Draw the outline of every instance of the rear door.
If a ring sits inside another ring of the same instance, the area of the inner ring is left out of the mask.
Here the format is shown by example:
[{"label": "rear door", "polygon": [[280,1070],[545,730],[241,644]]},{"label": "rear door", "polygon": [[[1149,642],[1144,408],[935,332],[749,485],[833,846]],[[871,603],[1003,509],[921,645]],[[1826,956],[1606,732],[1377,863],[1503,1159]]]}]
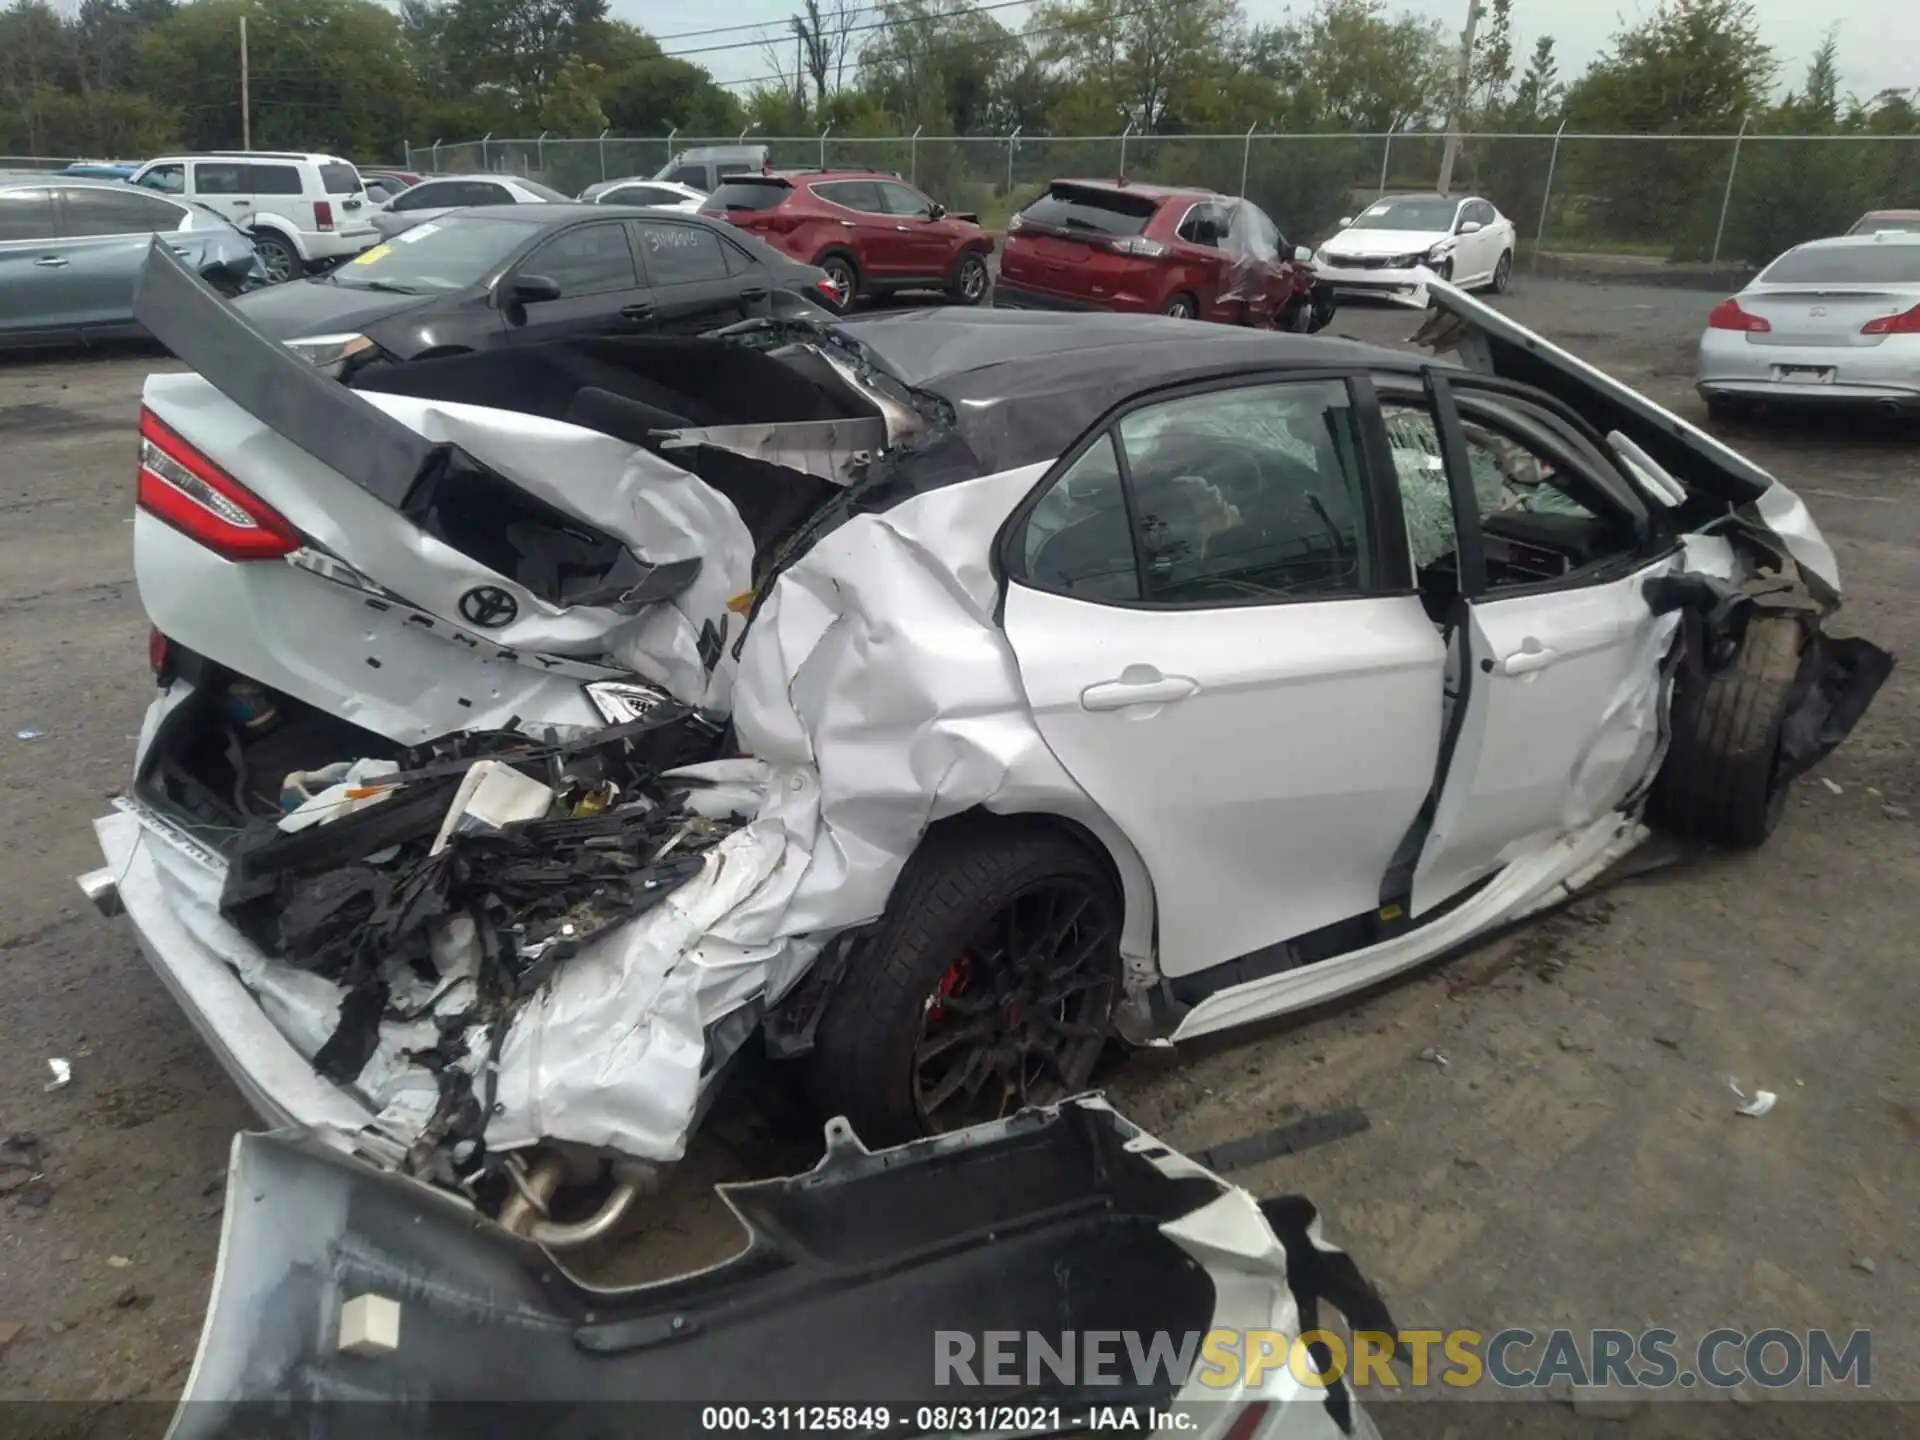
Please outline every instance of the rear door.
[{"label": "rear door", "polygon": [[[291,162],[252,162],[245,167],[243,183],[256,213],[270,213],[280,216],[296,229],[308,234],[334,229],[339,217],[333,213],[332,202],[321,196],[307,194],[301,166]],[[322,215],[315,210],[316,201],[326,204],[325,225],[321,223]]]},{"label": "rear door", "polygon": [[53,271],[62,309],[76,316],[83,325],[98,327],[132,326],[132,295],[155,232],[173,233],[182,223],[185,213],[179,205],[136,189],[69,186],[56,190],[57,222],[63,238],[62,251],[68,263]]},{"label": "rear door", "polygon": [[743,319],[770,313],[770,280],[761,266],[736,246],[703,225],[663,217],[627,220],[653,309],[651,327],[664,334],[695,334]]},{"label": "rear door", "polygon": [[1067,770],[1129,837],[1153,873],[1161,965],[1168,975],[1187,975],[1378,909],[1381,881],[1432,785],[1440,738],[1445,647],[1409,586],[1398,516],[1377,506],[1365,414],[1373,392],[1365,380],[1292,378],[1279,382],[1200,390],[1137,407],[1069,456],[1012,520],[999,552],[1007,582],[1003,620],[1039,730]]},{"label": "rear door", "polygon": [[70,297],[59,279],[72,260],[59,236],[52,190],[46,186],[0,190],[0,334],[59,328],[78,323],[69,310]]},{"label": "rear door", "polygon": [[255,209],[246,163],[229,160],[195,160],[190,162],[191,170],[189,193],[197,200],[242,225]]},{"label": "rear door", "polygon": [[[542,241],[519,262],[501,286],[501,308],[510,344],[534,344],[578,336],[651,330],[655,320],[652,298],[636,267],[625,224],[617,216],[568,227]],[[555,283],[561,291],[558,299],[524,302],[511,297],[512,280],[521,275],[542,277]]]},{"label": "rear door", "polygon": [[1417,581],[1428,607],[1449,630],[1456,660],[1445,768],[1413,871],[1410,913],[1415,919],[1513,862],[1538,856],[1617,811],[1652,775],[1665,707],[1663,662],[1678,621],[1654,615],[1643,594],[1647,580],[1680,568],[1678,551],[1651,541],[1648,511],[1619,471],[1548,410],[1492,392],[1439,380],[1421,399],[1391,395],[1382,408],[1399,478]]},{"label": "rear door", "polygon": [[813,196],[828,201],[841,242],[851,249],[862,279],[896,281],[914,273],[907,241],[907,226],[888,211],[878,183],[870,181],[838,181],[812,185]]},{"label": "rear door", "polygon": [[1210,201],[1192,204],[1176,228],[1173,262],[1181,272],[1179,287],[1191,293],[1198,303],[1201,318],[1218,321],[1238,321],[1240,314],[1240,301],[1223,299],[1223,294],[1233,288],[1229,283],[1230,257],[1225,249],[1230,221],[1226,208]]}]

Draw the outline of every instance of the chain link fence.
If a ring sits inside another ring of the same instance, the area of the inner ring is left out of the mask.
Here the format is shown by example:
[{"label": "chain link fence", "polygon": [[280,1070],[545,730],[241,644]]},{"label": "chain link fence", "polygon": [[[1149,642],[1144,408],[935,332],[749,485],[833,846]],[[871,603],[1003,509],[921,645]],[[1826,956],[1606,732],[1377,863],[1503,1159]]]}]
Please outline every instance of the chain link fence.
[{"label": "chain link fence", "polygon": [[[825,135],[559,139],[495,139],[407,148],[408,168],[447,173],[487,171],[532,177],[571,195],[600,180],[654,174],[687,147],[747,143],[767,146],[773,167],[857,167],[901,174],[956,211],[977,212],[994,229],[1056,178],[1128,176],[1132,181],[1205,187],[1254,199],[1293,237],[1315,243],[1379,194],[1435,187],[1446,141],[1441,134],[1253,134],[1225,136],[953,137],[860,137]],[[1867,208],[1920,207],[1920,135],[1736,136],[1597,135],[1560,133],[1462,135],[1451,188],[1486,197],[1517,223],[1524,249],[1719,263],[1761,263],[1800,240],[1845,231]]]}]

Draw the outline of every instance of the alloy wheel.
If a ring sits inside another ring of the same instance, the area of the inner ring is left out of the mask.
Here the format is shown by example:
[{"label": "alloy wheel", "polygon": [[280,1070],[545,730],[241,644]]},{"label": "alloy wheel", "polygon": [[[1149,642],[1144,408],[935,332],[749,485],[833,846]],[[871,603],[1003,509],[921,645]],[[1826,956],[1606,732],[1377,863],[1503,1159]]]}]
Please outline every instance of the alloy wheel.
[{"label": "alloy wheel", "polygon": [[834,283],[838,293],[842,296],[844,308],[851,308],[856,297],[856,277],[851,265],[839,258],[829,258],[821,267]]},{"label": "alloy wheel", "polygon": [[1512,252],[1504,252],[1498,262],[1493,277],[1492,288],[1496,294],[1505,294],[1510,287],[1512,264]]},{"label": "alloy wheel", "polygon": [[263,279],[270,284],[279,284],[291,279],[295,269],[295,257],[283,241],[256,239],[254,243],[254,251]]},{"label": "alloy wheel", "polygon": [[915,1107],[927,1132],[939,1133],[999,1118],[1025,1106],[1051,1104],[1086,1087],[1106,1041],[1108,1021],[1119,991],[1118,920],[1111,899],[1090,881],[1056,877],[1027,886],[978,928],[927,1000],[913,1056],[912,1088]]},{"label": "alloy wheel", "polygon": [[977,304],[986,292],[989,280],[986,264],[976,256],[968,256],[962,263],[959,279],[959,289],[962,300],[969,304]]}]

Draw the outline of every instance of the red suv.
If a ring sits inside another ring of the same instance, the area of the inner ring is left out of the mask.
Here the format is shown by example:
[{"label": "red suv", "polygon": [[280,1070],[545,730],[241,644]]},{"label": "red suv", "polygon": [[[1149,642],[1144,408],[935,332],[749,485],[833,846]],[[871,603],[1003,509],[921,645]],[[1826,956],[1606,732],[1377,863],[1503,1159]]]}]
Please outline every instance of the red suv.
[{"label": "red suv", "polygon": [[998,308],[1093,309],[1166,315],[1303,331],[1322,329],[1334,312],[1331,291],[1317,284],[1305,252],[1293,250],[1267,215],[1250,202],[1202,190],[1169,188],[1119,181],[1060,180],[1010,220],[994,295]]},{"label": "red suv", "polygon": [[776,171],[728,176],[703,204],[702,213],[724,218],[795,259],[825,270],[849,306],[855,298],[908,289],[942,288],[962,303],[981,304],[991,287],[987,262],[994,241],[972,215],[953,214],[895,176],[868,171]]}]

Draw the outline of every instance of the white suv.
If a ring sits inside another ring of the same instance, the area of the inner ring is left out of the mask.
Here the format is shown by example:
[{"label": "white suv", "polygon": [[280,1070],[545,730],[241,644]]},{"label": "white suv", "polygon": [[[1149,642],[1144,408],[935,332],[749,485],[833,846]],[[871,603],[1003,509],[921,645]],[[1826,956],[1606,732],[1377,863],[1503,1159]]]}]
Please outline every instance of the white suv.
[{"label": "white suv", "polygon": [[333,155],[297,152],[213,152],[208,154],[163,157],[147,162],[130,177],[133,184],[195,201],[227,216],[254,239],[263,277],[274,283],[357,254],[378,240],[371,218],[374,206],[354,165]]}]

